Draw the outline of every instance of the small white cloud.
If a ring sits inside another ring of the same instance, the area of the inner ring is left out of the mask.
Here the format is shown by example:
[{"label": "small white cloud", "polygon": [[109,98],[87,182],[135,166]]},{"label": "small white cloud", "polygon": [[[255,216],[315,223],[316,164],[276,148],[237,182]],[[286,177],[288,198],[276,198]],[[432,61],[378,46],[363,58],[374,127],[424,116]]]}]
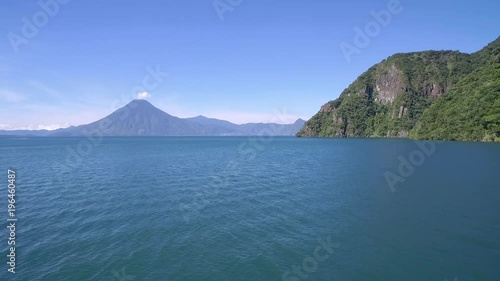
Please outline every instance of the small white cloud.
[{"label": "small white cloud", "polygon": [[48,130],[50,131],[58,129],[68,127],[66,126],[61,125],[59,124],[51,124],[49,125],[38,125],[36,129],[39,130]]},{"label": "small white cloud", "polygon": [[152,95],[147,92],[139,92],[137,95],[137,99],[145,99],[143,100],[150,98],[151,96]]},{"label": "small white cloud", "polygon": [[0,99],[2,99],[8,102],[17,102],[21,101],[25,99],[25,97],[19,93],[13,91],[7,90],[0,90]]},{"label": "small white cloud", "polygon": [[50,131],[62,128],[66,128],[70,126],[68,125],[53,124],[47,125],[38,125],[30,124],[26,126],[13,126],[2,124],[0,124],[1,125],[5,125],[5,127],[0,127],[0,129],[7,130],[48,130]]}]

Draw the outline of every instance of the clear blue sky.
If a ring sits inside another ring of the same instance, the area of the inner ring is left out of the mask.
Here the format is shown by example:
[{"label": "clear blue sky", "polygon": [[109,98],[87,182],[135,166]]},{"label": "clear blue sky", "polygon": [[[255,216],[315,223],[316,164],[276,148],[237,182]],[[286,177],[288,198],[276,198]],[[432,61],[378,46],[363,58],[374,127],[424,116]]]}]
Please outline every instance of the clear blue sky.
[{"label": "clear blue sky", "polygon": [[[449,49],[472,53],[500,36],[500,0],[456,1],[400,0],[399,12],[392,15],[390,22],[372,37],[370,42],[348,61],[340,48],[342,41],[354,46],[355,26],[363,29],[373,18],[370,12],[386,9],[391,0],[357,0],[345,1],[323,0],[245,0],[219,17],[212,0],[177,0],[135,1],[61,0],[58,11],[48,16],[46,26],[40,26],[33,37],[13,40],[13,35],[23,36],[23,16],[31,23],[43,24],[43,11],[37,1],[4,0],[0,7],[0,129],[29,128],[52,128],[87,123],[102,117],[134,98],[148,73],[147,66],[170,74],[157,85],[147,87],[149,101],[171,114],[182,117],[201,115],[226,119],[237,123],[268,121],[287,122],[299,117],[306,119],[314,115],[322,104],[337,97],[355,78],[368,68],[394,53],[435,49]],[[232,0],[219,0],[226,4]]]}]

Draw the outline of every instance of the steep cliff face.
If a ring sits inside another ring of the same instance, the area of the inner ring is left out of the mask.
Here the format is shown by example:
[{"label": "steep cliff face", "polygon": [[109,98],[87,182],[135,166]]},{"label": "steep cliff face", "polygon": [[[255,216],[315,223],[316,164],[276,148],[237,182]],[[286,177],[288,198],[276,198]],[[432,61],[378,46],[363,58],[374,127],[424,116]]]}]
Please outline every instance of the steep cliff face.
[{"label": "steep cliff face", "polygon": [[307,137],[407,137],[418,121],[431,104],[440,99],[462,79],[489,61],[489,53],[483,50],[474,54],[466,54],[455,51],[430,51],[400,54],[396,54],[367,70],[342,92],[338,99],[329,102],[322,106],[319,112],[308,121],[297,135]]},{"label": "steep cliff face", "polygon": [[387,71],[378,77],[375,84],[375,89],[377,94],[375,100],[376,102],[380,102],[384,104],[391,104],[395,99],[398,93],[399,93],[404,89],[403,76],[402,72],[397,68],[395,64],[391,64]]}]

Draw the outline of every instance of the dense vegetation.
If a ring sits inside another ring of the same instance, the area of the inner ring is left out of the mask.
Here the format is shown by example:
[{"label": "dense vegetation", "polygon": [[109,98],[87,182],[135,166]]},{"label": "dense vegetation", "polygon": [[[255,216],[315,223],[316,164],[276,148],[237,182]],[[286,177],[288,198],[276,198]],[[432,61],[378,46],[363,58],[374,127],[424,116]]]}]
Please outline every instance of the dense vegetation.
[{"label": "dense vegetation", "polygon": [[431,51],[394,55],[374,66],[364,73],[346,89],[342,93],[339,98],[324,105],[319,112],[308,121],[297,135],[302,136],[333,137],[404,137],[408,136],[417,138],[485,141],[500,140],[500,75],[500,38],[478,52],[473,54],[465,54],[455,51]]},{"label": "dense vegetation", "polygon": [[486,66],[462,79],[456,86],[445,94],[442,98],[437,100],[429,109],[425,111],[415,130],[411,132],[411,136],[416,138],[431,139],[456,140],[477,141],[500,141],[500,62]]}]

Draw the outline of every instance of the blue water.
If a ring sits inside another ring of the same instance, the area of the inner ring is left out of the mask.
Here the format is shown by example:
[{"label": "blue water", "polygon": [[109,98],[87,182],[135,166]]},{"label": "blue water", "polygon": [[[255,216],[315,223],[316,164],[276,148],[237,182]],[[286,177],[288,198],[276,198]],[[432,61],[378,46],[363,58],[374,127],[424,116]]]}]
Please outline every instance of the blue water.
[{"label": "blue water", "polygon": [[[93,143],[84,138],[0,138],[0,175],[4,175],[0,198],[0,213],[5,227],[7,216],[7,168],[15,169],[17,176],[16,274],[7,272],[7,228],[1,227],[1,263],[0,280],[342,280],[428,280],[433,281],[500,280],[500,144],[445,142],[436,144],[422,143],[433,149],[423,150],[412,140],[371,139],[229,138],[109,138]],[[398,171],[402,158],[410,162],[411,169]],[[388,173],[404,181],[387,182]]]}]

